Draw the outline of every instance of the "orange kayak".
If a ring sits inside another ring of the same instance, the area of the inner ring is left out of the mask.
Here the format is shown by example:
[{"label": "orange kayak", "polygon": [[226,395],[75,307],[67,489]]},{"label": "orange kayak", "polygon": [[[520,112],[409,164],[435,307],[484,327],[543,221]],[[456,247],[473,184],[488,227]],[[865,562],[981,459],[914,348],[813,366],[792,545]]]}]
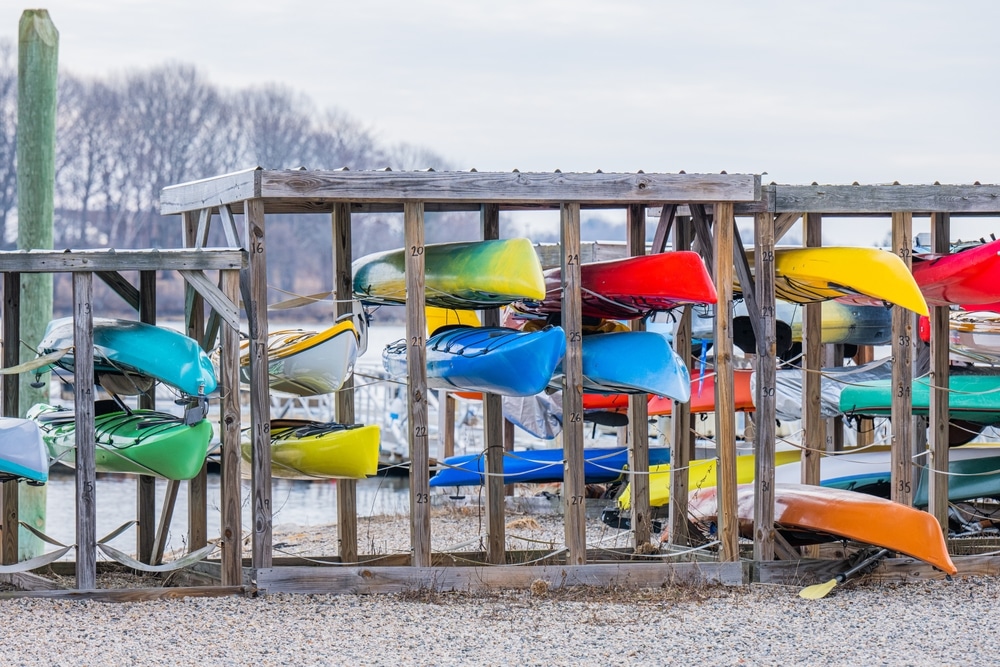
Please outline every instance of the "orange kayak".
[{"label": "orange kayak", "polygon": [[[691,374],[691,392],[690,409],[691,413],[713,412],[715,408],[715,371],[706,373],[702,382],[699,371],[693,370]],[[750,382],[752,369],[736,369],[734,373],[734,395],[735,411],[740,412],[747,412],[755,410]],[[671,415],[673,401],[669,398],[652,396],[648,404],[648,416]]]},{"label": "orange kayak", "polygon": [[[956,574],[957,570],[949,555],[941,528],[933,516],[926,512],[879,497],[848,490],[800,484],[775,484],[775,522],[781,530],[792,532],[791,542],[801,544],[818,543],[843,538],[882,547],[923,561],[949,574]],[[694,523],[708,525],[717,522],[716,487],[694,491],[689,498],[689,512]],[[740,533],[745,538],[753,538],[754,490],[753,484],[739,485],[737,498]]]}]

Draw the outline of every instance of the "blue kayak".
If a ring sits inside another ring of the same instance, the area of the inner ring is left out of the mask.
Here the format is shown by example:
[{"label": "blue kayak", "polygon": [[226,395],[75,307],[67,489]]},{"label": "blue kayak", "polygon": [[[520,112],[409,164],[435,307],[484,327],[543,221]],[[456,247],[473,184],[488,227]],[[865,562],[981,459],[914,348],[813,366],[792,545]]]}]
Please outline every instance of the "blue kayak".
[{"label": "blue kayak", "polygon": [[[502,327],[462,327],[443,331],[430,337],[426,343],[427,381],[430,388],[493,393],[508,396],[532,396],[544,390],[551,380],[554,371],[564,354],[566,342],[563,330],[556,325],[541,330],[528,332]],[[396,377],[405,377],[407,373],[406,340],[401,340],[387,346],[383,353],[383,365],[388,373]]]},{"label": "blue kayak", "polygon": [[[554,449],[524,450],[505,452],[503,460],[504,484],[563,482],[564,456],[562,447]],[[450,457],[441,462],[441,469],[429,480],[432,487],[454,486],[476,486],[484,484],[485,453]],[[586,483],[607,483],[619,478],[627,466],[627,447],[589,448],[584,450],[584,474]],[[649,465],[669,464],[669,447],[649,448]]]},{"label": "blue kayak", "polygon": [[[195,340],[177,331],[136,321],[104,318],[93,318],[94,372],[99,382],[102,375],[125,378],[125,382],[116,382],[114,392],[123,394],[140,393],[144,390],[138,382],[130,383],[130,377],[147,378],[169,385],[190,396],[206,395],[217,389],[217,380],[210,358]],[[73,317],[51,320],[37,349],[41,356],[74,346],[74,334]],[[70,372],[74,370],[75,358],[72,351],[53,364]],[[129,384],[134,384],[139,391],[128,391]]]},{"label": "blue kayak", "polygon": [[[690,398],[690,377],[688,369],[672,348],[667,338],[659,333],[641,331],[637,332],[616,332],[585,335],[582,340],[582,367],[584,378],[583,386],[585,391],[596,393],[638,393],[669,397],[680,402],[688,402]],[[555,373],[562,376],[561,364]]]}]

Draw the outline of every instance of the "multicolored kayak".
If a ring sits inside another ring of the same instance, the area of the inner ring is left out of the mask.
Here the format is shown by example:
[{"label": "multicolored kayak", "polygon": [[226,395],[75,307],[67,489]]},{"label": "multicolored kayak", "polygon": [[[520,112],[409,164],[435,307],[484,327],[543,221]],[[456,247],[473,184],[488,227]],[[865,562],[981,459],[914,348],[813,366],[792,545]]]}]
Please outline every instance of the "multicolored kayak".
[{"label": "multicolored kayak", "polygon": [[[1000,374],[952,374],[949,378],[949,415],[954,420],[962,420],[979,424],[992,424],[1000,422]],[[840,411],[849,415],[876,416],[890,416],[893,391],[891,380],[877,380],[843,386],[840,396]],[[926,377],[912,381],[912,411],[914,416],[927,416],[929,408],[930,382]]]},{"label": "multicolored kayak", "polygon": [[[957,569],[950,557],[941,528],[934,517],[926,512],[882,498],[847,490],[797,484],[775,484],[775,524],[791,544],[810,544],[846,539],[886,548],[926,562],[948,574],[957,574]],[[689,499],[689,514],[692,521],[708,530],[718,522],[718,507],[715,487],[693,492]],[[740,534],[749,540],[754,537],[754,486],[746,483],[737,488],[737,510]]]},{"label": "multicolored kayak", "polygon": [[[545,295],[545,283],[538,255],[528,238],[508,239],[424,245],[426,305],[446,308],[475,309],[496,307],[524,299],[542,300]],[[353,262],[353,290],[355,297],[366,303],[403,305],[406,300],[404,249],[373,253]]]},{"label": "multicolored kayak", "polygon": [[[301,396],[310,396],[336,392],[353,372],[359,351],[359,336],[353,322],[348,318],[321,332],[301,330],[281,330],[268,334],[268,364],[269,386],[272,390],[285,392]],[[240,347],[240,376],[243,383],[250,383],[250,368],[249,341],[242,341]]]},{"label": "multicolored kayak", "polygon": [[38,425],[30,419],[24,419],[0,417],[0,481],[18,480],[23,479],[36,486],[48,481],[49,460]]},{"label": "multicolored kayak", "polygon": [[[993,365],[1000,365],[1000,313],[989,311],[952,311],[949,320],[949,345],[951,355],[966,361],[977,362]],[[920,337],[924,342],[930,342],[930,325],[929,318],[921,316],[919,319],[918,330]]]},{"label": "multicolored kayak", "polygon": [[[582,314],[586,317],[613,319],[634,319],[646,316],[651,312],[669,310],[683,304],[714,304],[718,301],[715,287],[702,259],[697,253],[689,251],[674,251],[656,254],[581,264],[581,286]],[[546,293],[542,301],[520,301],[514,305],[520,311],[537,314],[561,313],[562,304],[562,275],[559,267],[544,272]]]},{"label": "multicolored kayak", "polygon": [[[565,464],[563,448],[505,452],[503,459],[504,484],[525,483],[550,483],[563,481]],[[442,461],[439,469],[429,482],[434,487],[453,486],[478,486],[485,483],[485,453],[451,456]],[[585,448],[584,453],[584,474],[586,483],[606,483],[619,479],[628,463],[627,447],[612,448]],[[669,448],[656,447],[649,449],[650,465],[669,462]]]},{"label": "multicolored kayak", "polygon": [[990,304],[1000,300],[1000,240],[953,245],[951,254],[914,253],[912,264],[912,273],[927,303],[937,306]]},{"label": "multicolored kayak", "polygon": [[[272,476],[277,478],[306,480],[339,478],[360,479],[377,474],[380,439],[380,427],[375,425],[325,423],[291,419],[272,419],[270,431]],[[251,471],[252,447],[249,429],[244,429],[241,445],[244,475],[249,476]]]},{"label": "multicolored kayak", "polygon": [[[123,412],[118,407],[102,401],[96,404],[95,428],[96,448],[96,468],[98,472],[144,474],[175,480],[185,480],[194,478],[201,470],[211,445],[213,426],[206,420],[202,420],[191,426],[186,425],[183,419],[167,413],[148,410],[134,410],[129,413]],[[75,466],[76,439],[75,412],[70,409],[43,404],[35,404],[26,415],[38,424],[50,457],[59,462],[71,467]]]},{"label": "multicolored kayak", "polygon": [[[794,303],[810,303],[832,300],[863,305],[895,304],[922,315],[928,315],[927,305],[913,276],[900,258],[893,253],[876,248],[856,247],[817,247],[813,248],[779,248],[775,250],[776,297]],[[748,258],[752,269],[754,263],[752,251],[748,251]]]},{"label": "multicolored kayak", "polygon": [[[463,327],[445,330],[430,337],[426,345],[428,387],[477,392],[487,392],[510,396],[531,396],[545,390],[565,352],[566,338],[561,327],[553,326],[536,331],[522,331],[501,327]],[[387,346],[383,353],[383,364],[386,371],[396,377],[405,378],[407,374],[406,341],[401,340]]]},{"label": "multicolored kayak", "polygon": [[[170,329],[129,320],[93,318],[94,374],[101,383],[101,375],[125,379],[114,383],[114,392],[121,394],[138,394],[148,389],[150,383],[141,380],[150,379],[162,382],[190,396],[211,394],[217,387],[217,381],[211,359],[196,341],[185,335]],[[73,317],[52,320],[48,325],[42,340],[38,346],[39,355],[45,355],[74,346],[74,332]],[[75,359],[71,351],[53,365],[73,373]],[[127,380],[137,376],[137,382],[131,383]]]}]

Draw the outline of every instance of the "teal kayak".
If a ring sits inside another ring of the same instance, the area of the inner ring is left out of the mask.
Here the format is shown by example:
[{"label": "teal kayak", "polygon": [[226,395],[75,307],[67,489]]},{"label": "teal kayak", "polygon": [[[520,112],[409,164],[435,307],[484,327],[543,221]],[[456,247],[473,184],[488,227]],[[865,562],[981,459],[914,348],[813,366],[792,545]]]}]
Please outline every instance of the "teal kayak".
[{"label": "teal kayak", "polygon": [[[149,379],[159,381],[191,396],[211,394],[217,387],[217,379],[209,356],[195,340],[179,332],[162,327],[129,320],[93,318],[94,372],[99,384],[102,376],[118,379],[112,390],[120,394],[140,394],[149,386],[141,381]],[[74,318],[61,318],[50,321],[38,349],[39,355],[45,355],[74,346]],[[75,358],[72,350],[53,365],[73,373]]]},{"label": "teal kayak", "polygon": [[0,417],[0,481],[18,480],[23,479],[35,485],[44,484],[48,479],[49,459],[37,424],[31,420]]},{"label": "teal kayak", "polygon": [[[951,375],[949,379],[949,412],[951,419],[972,422],[978,424],[991,424],[1000,422],[1000,374],[969,374],[965,375]],[[844,385],[840,395],[840,411],[849,415],[876,416],[890,416],[893,392],[891,380],[875,380],[851,385]],[[915,416],[927,416],[929,409],[930,383],[926,377],[912,381],[912,411]]]}]

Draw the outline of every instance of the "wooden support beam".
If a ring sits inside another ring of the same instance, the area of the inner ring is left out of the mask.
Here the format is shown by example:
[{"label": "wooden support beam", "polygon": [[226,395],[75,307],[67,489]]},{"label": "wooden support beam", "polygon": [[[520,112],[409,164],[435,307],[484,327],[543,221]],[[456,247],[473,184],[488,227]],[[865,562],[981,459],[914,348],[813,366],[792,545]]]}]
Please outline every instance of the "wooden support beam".
[{"label": "wooden support beam", "polygon": [[411,545],[413,566],[428,566],[431,562],[431,537],[429,475],[429,454],[426,358],[425,271],[424,240],[424,212],[422,202],[406,202],[404,206],[405,264],[406,284],[406,320],[408,387],[408,405],[410,466]]},{"label": "wooden support beam", "polygon": [[[483,397],[483,426],[487,476],[485,481],[486,497],[487,536],[486,547],[489,563],[502,565],[505,561],[505,528],[503,468],[503,458],[504,450],[502,398],[499,394],[485,393]],[[481,233],[483,240],[493,240],[500,238],[499,204],[482,204],[480,215]],[[498,327],[500,323],[499,309],[493,308],[482,311],[483,327]]]},{"label": "wooden support beam", "polygon": [[[891,499],[902,504],[911,505],[914,491],[913,484],[912,444],[913,436],[912,399],[913,313],[895,305],[892,310],[892,378],[893,394],[891,408],[892,440],[891,447],[891,474],[892,480]],[[892,237],[893,249],[909,269],[912,262],[912,212],[893,212],[892,217]]]},{"label": "wooden support beam", "polygon": [[776,216],[774,224],[775,230],[775,245],[779,242],[802,216],[802,213],[781,213]]},{"label": "wooden support beam", "polygon": [[[651,534],[651,522],[649,474],[648,397],[644,394],[629,396],[628,410],[627,443],[628,448],[629,480],[631,491],[631,524],[634,535],[634,544],[637,550],[649,546]],[[631,204],[627,209],[626,245],[629,256],[642,256],[645,252],[646,218],[645,206],[638,204]],[[645,321],[640,318],[631,322],[631,331],[645,331]]]},{"label": "wooden support beam", "polygon": [[654,235],[650,252],[654,254],[664,253],[677,212],[677,206],[673,204],[664,204],[661,208],[659,220]]},{"label": "wooden support beam", "polygon": [[[710,274],[715,275],[714,266],[718,257],[707,213],[704,205],[689,204],[691,215],[691,221],[694,231],[694,247],[703,258]],[[733,289],[730,285],[730,294]],[[726,258],[730,257],[727,253]]]},{"label": "wooden support beam", "polygon": [[774,471],[776,435],[776,331],[774,247],[775,241],[774,216],[769,213],[755,215],[754,231],[755,237],[755,280],[757,303],[759,307],[760,331],[756,333],[756,370],[757,374],[754,449],[755,455],[754,560],[761,561],[772,560],[775,554],[774,505]]},{"label": "wooden support beam", "polygon": [[[871,445],[874,441],[874,419],[863,417],[857,420],[857,432],[856,443],[859,448]],[[865,346],[859,346],[858,351],[854,359],[856,365],[861,366],[874,360],[874,347],[870,345]]]},{"label": "wooden support beam", "polygon": [[[689,541],[688,500],[689,486],[688,466],[690,462],[693,440],[690,425],[691,420],[690,403],[673,401],[671,413],[671,461],[669,503],[668,512],[670,544],[674,546],[686,546]],[[691,353],[692,321],[691,305],[683,306],[674,337],[674,349],[689,369],[692,365]],[[676,219],[673,245],[675,250],[688,250],[691,246],[693,232],[690,217],[682,216]]]},{"label": "wooden support beam", "polygon": [[716,449],[718,458],[719,538],[721,542],[721,559],[727,563],[739,560],[738,538],[739,532],[737,509],[736,442],[734,399],[733,332],[732,328],[734,267],[732,259],[734,251],[734,216],[732,204],[720,202],[715,205],[714,243],[715,267],[715,284],[718,296],[714,333],[715,369],[715,393]]},{"label": "wooden support beam", "polygon": [[[207,464],[203,464],[200,472],[188,482],[188,548],[191,553],[207,545]],[[204,338],[205,324],[204,299],[199,290],[193,288],[193,284],[189,282],[186,297],[186,332],[189,337],[199,342]],[[187,244],[195,243],[195,236],[198,232],[198,222],[194,213],[183,213],[185,240]]]},{"label": "wooden support beam", "polygon": [[99,271],[94,273],[119,296],[136,311],[141,310],[141,299],[139,291],[126,279],[118,271]]},{"label": "wooden support beam", "polygon": [[583,565],[586,561],[586,524],[583,435],[582,321],[580,243],[580,204],[568,203],[561,206],[560,238],[562,250],[562,324],[567,336],[566,353],[563,362],[564,375],[562,401],[563,405],[563,443],[565,462],[563,491],[564,499],[565,537],[569,554],[567,562],[571,565]]},{"label": "wooden support beam", "polygon": [[245,240],[249,254],[249,268],[246,277],[250,299],[244,303],[249,328],[250,402],[252,453],[251,477],[253,530],[252,535],[252,560],[254,569],[270,567],[272,562],[273,516],[270,447],[270,409],[268,363],[267,281],[264,204],[260,199],[246,200],[244,210]]},{"label": "wooden support beam", "polygon": [[96,555],[97,547],[96,524],[96,447],[95,436],[93,340],[93,276],[89,273],[75,273],[73,279],[75,364],[74,369],[74,394],[76,414],[75,427],[76,460],[75,465],[76,497],[76,585],[79,590],[91,590],[96,588]]},{"label": "wooden support beam", "polygon": [[[352,244],[353,228],[349,203],[335,205],[331,218],[333,243],[334,315],[336,319],[353,312],[352,264]],[[343,562],[352,563],[358,560],[357,515],[357,480],[339,479],[337,483],[337,515],[340,556]],[[353,424],[355,420],[354,381],[352,375],[337,393],[335,399],[335,420],[343,424]]]},{"label": "wooden support beam", "polygon": [[169,533],[178,493],[180,486],[180,481],[174,480],[168,480],[162,507],[154,541],[151,560],[152,564],[156,565],[161,564],[165,550],[166,539]]},{"label": "wooden support beam", "polygon": [[[822,370],[824,362],[822,340],[822,303],[813,303],[803,306],[803,357],[801,363],[803,371],[803,446],[801,472],[801,480],[803,484],[818,485],[820,481],[821,459],[821,452],[825,450],[826,436],[826,426],[821,414],[821,394]],[[804,247],[822,247],[822,215],[813,213],[803,215]]]},{"label": "wooden support beam", "polygon": [[[177,271],[195,291],[203,302],[207,302],[214,312],[230,326],[239,330],[241,324],[237,304],[238,302],[225,297],[216,284],[207,278],[201,270],[182,270]],[[210,347],[214,340],[214,336],[208,340]],[[202,340],[203,336],[199,334],[198,340]]]},{"label": "wooden support beam", "polygon": [[[930,439],[928,444],[929,456],[918,460],[926,466],[922,474],[928,475],[928,511],[937,519],[946,535],[948,526],[949,462],[949,309],[945,306],[931,306],[930,311],[931,339],[930,344]],[[950,213],[936,213],[931,215],[931,235],[932,251],[936,254],[947,254],[950,250]]]},{"label": "wooden support beam", "polygon": [[[242,540],[241,451],[241,408],[239,395],[240,379],[240,339],[238,330],[228,325],[221,327],[220,384],[222,390],[220,409],[221,468],[220,493],[221,581],[224,586],[236,586],[242,583]],[[222,290],[230,299],[237,300],[239,293],[239,271],[221,271]]]},{"label": "wooden support beam", "polygon": [[[4,304],[2,321],[3,329],[0,339],[2,346],[2,367],[8,368],[19,364],[20,318],[20,292],[21,286],[20,273],[6,271],[3,275],[3,290]],[[19,502],[19,483],[15,480],[0,482],[0,564],[12,564],[18,562]],[[3,375],[0,379],[2,390],[2,416],[19,418],[19,375]]]},{"label": "wooden support beam", "polygon": [[[155,477],[148,475],[138,475],[136,493],[136,516],[137,520],[136,537],[136,554],[139,561],[147,564],[151,562],[156,527],[155,522],[156,510]],[[140,286],[136,293],[138,298],[136,303],[140,321],[147,324],[156,325],[156,271],[142,271],[140,275]],[[138,403],[139,409],[155,410],[155,388],[151,388],[139,396]]]},{"label": "wooden support beam", "polygon": [[[515,427],[514,423],[506,419],[504,421],[504,430],[503,434],[504,440],[503,444],[505,453],[513,452],[515,435],[514,431]],[[506,497],[513,497],[515,492],[515,484],[506,484],[504,492]],[[451,427],[454,431],[454,421],[452,421]]]}]

